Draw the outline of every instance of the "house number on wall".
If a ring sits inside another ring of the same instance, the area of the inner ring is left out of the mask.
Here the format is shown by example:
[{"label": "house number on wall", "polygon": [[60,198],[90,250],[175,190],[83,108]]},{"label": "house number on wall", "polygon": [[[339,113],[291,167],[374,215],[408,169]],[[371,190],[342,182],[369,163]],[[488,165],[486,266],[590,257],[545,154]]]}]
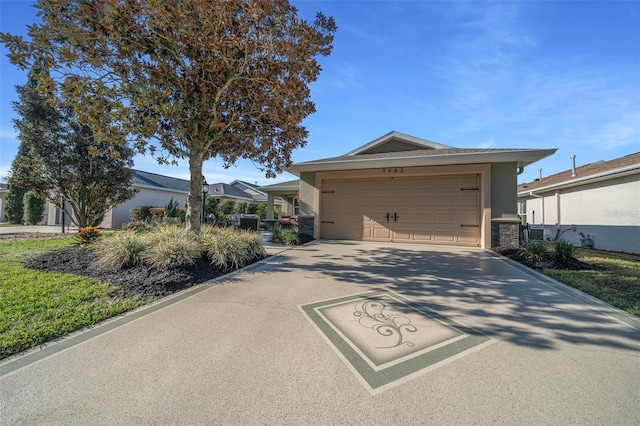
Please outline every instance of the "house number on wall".
[{"label": "house number on wall", "polygon": [[382,168],[382,172],[385,173],[401,173],[403,172],[403,168]]}]

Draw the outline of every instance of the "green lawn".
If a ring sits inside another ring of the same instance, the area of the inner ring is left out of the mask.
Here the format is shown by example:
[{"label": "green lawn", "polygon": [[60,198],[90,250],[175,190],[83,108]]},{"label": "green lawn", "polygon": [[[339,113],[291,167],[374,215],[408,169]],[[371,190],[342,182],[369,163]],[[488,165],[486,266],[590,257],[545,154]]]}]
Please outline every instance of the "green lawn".
[{"label": "green lawn", "polygon": [[33,256],[71,244],[73,238],[59,238],[12,242],[0,242],[0,263],[2,267],[0,274],[0,359],[61,336],[78,329],[92,325],[112,316],[134,308],[148,302],[139,298],[124,299],[118,295],[118,288],[104,283],[99,283],[87,278],[71,274],[45,273],[24,268],[23,262],[26,257]]},{"label": "green lawn", "polygon": [[633,315],[640,316],[640,260],[628,256],[599,252],[591,250],[577,249],[575,258],[592,266],[593,270],[570,271],[544,268],[542,272],[548,276],[600,299]]}]

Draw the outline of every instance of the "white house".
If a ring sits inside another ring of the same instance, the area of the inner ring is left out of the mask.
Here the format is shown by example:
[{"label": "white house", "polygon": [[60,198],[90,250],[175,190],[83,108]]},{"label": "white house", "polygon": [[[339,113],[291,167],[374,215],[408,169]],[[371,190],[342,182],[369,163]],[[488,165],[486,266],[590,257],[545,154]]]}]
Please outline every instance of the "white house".
[{"label": "white house", "polygon": [[528,224],[545,239],[560,238],[578,245],[593,244],[593,248],[632,253],[640,253],[640,151],[620,158],[588,164],[530,182],[518,185],[519,214],[523,223]]}]

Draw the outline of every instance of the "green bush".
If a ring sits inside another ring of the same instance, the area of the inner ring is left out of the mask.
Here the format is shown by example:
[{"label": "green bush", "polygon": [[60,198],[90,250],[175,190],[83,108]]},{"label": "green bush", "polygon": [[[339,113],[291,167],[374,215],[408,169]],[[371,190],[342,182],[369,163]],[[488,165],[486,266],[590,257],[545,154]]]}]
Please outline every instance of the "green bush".
[{"label": "green bush", "polygon": [[107,269],[113,269],[118,270],[128,266],[132,266],[143,263],[143,256],[150,246],[150,242],[146,235],[140,234],[134,231],[125,231],[123,232],[117,232],[102,239],[96,246],[96,253],[98,257],[98,266]]},{"label": "green bush", "polygon": [[545,243],[541,241],[528,241],[518,254],[519,257],[523,258],[532,262],[538,262],[544,259],[548,252],[547,247]]},{"label": "green bush", "polygon": [[164,216],[167,217],[177,217],[179,204],[178,202],[173,200],[172,196],[169,202],[165,207],[164,210]]},{"label": "green bush", "polygon": [[301,242],[297,227],[275,227],[272,233],[272,242],[286,245],[291,246],[295,246],[300,245]]},{"label": "green bush", "polygon": [[566,261],[574,258],[576,250],[572,244],[565,240],[559,240],[555,242],[554,247],[556,257],[561,260]]},{"label": "green bush", "polygon": [[153,206],[138,206],[130,209],[130,217],[133,222],[147,222],[152,220],[152,215],[150,210]]},{"label": "green bush", "polygon": [[45,201],[42,199],[36,196],[35,192],[29,191],[24,194],[23,200],[24,206],[24,218],[27,223],[35,225],[42,221],[43,216],[45,209]]}]

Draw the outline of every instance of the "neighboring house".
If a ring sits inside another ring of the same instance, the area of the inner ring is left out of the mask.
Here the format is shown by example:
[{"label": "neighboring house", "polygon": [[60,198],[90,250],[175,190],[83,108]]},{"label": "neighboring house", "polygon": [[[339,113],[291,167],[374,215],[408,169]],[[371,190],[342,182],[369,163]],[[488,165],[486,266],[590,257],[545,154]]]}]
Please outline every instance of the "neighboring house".
[{"label": "neighboring house", "polygon": [[236,202],[240,202],[249,203],[255,202],[253,197],[248,193],[236,187],[229,184],[223,183],[209,184],[209,191],[206,195],[210,197],[218,198],[222,201],[227,200],[231,200]]},{"label": "neighboring house", "polygon": [[[287,170],[300,178],[297,196],[299,203],[298,221],[301,232],[312,234],[315,238],[444,244],[489,248],[499,246],[518,246],[519,222],[517,212],[517,173],[527,166],[554,153],[557,149],[465,149],[455,148],[396,132],[391,132],[342,156],[292,164]],[[262,187],[263,191],[272,194],[268,187]]]},{"label": "neighboring house", "polygon": [[[105,228],[119,228],[123,223],[131,221],[130,212],[132,208],[140,206],[155,206],[164,207],[172,198],[179,203],[179,207],[185,208],[186,197],[190,189],[190,181],[142,171],[134,170],[131,186],[138,191],[133,198],[115,207],[107,212],[100,227]],[[62,218],[61,210],[47,203],[46,222],[47,225],[60,225]],[[67,219],[65,219],[65,225],[71,222]]]},{"label": "neighboring house", "polygon": [[597,249],[635,253],[640,253],[640,151],[623,157],[608,161],[601,161],[575,168],[518,186],[519,212],[523,223],[527,223],[544,239],[560,238],[578,245],[592,244]]},{"label": "neighboring house", "polygon": [[278,205],[278,201],[280,199],[281,215],[287,215],[297,217],[299,214],[299,191],[300,181],[298,179],[279,183],[260,187],[261,190],[267,194],[267,210],[266,215],[267,219],[274,219],[274,205]]}]

